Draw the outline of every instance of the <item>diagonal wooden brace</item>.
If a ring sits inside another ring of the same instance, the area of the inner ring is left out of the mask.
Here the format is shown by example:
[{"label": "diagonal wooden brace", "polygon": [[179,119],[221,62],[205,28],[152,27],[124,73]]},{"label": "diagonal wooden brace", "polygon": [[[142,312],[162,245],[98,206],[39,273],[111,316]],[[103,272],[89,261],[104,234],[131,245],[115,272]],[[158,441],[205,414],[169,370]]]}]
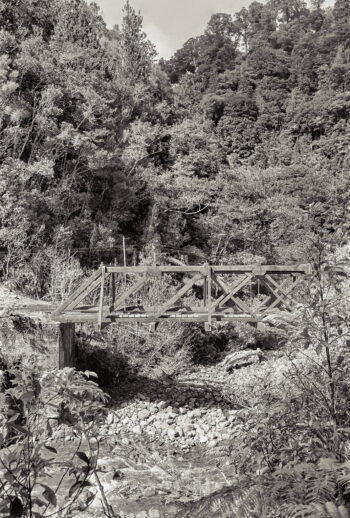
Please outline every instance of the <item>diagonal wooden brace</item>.
[{"label": "diagonal wooden brace", "polygon": [[72,293],[52,314],[53,317],[62,314],[65,310],[69,310],[73,309],[78,306],[79,303],[99,285],[101,281],[101,277],[102,273],[101,268],[84,281],[81,286]]},{"label": "diagonal wooden brace", "polygon": [[172,307],[174,303],[182,297],[196,282],[200,280],[203,276],[202,274],[197,274],[186,282],[182,288],[163,306],[161,307],[157,313],[156,312],[155,319],[156,319],[160,318],[166,311]]},{"label": "diagonal wooden brace", "polygon": [[251,312],[250,308],[240,299],[231,294],[230,288],[228,287],[221,277],[218,276],[214,273],[212,273],[212,279],[223,292],[223,294],[217,301],[221,299],[222,300],[227,296],[225,295],[230,295],[231,300],[233,301],[240,310],[245,312],[248,314],[252,313]]},{"label": "diagonal wooden brace", "polygon": [[253,275],[252,273],[245,275],[244,279],[240,279],[238,283],[232,288],[229,288],[229,293],[225,294],[220,297],[214,302],[212,306],[212,310],[216,309],[218,305],[222,306],[250,281],[252,279]]},{"label": "diagonal wooden brace", "polygon": [[280,286],[275,282],[277,284],[278,288],[278,289],[283,293],[279,295],[277,291],[273,289],[270,285],[266,283],[266,284],[276,297],[276,300],[265,309],[267,310],[271,310],[281,302],[288,308],[291,310],[293,309],[291,305],[286,299],[290,297],[290,293],[294,290],[296,286],[302,282],[302,279],[296,279],[298,280],[294,281],[290,287],[286,289],[284,287],[286,281]]},{"label": "diagonal wooden brace", "polygon": [[146,277],[142,277],[137,283],[133,285],[125,292],[115,301],[114,308],[116,311],[122,308],[124,304],[128,297],[135,294],[144,286],[148,279]]},{"label": "diagonal wooden brace", "polygon": [[[291,296],[290,293],[293,290],[286,291],[286,289],[284,287],[286,283],[286,281],[285,280],[282,284],[278,284],[270,275],[266,275],[267,280],[272,284],[273,284],[275,288],[279,291],[287,298],[291,298],[292,302],[293,300]],[[294,290],[295,284],[296,286],[296,281],[294,281],[292,285]]]}]

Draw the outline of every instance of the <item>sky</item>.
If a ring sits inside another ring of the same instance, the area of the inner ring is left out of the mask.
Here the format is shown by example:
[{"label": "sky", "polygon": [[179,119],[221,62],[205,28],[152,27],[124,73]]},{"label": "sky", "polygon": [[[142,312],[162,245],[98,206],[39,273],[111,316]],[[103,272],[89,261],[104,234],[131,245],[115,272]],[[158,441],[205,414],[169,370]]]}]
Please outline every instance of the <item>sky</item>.
[{"label": "sky", "polygon": [[[160,57],[169,58],[190,38],[202,34],[207,23],[213,13],[223,12],[233,14],[243,7],[248,7],[252,0],[130,0],[131,5],[138,11],[140,10],[143,17],[144,29],[150,40],[155,44]],[[94,0],[100,7],[108,28],[116,24],[120,25],[122,20],[122,10],[125,0]],[[325,6],[334,5],[334,0],[326,0]]]}]

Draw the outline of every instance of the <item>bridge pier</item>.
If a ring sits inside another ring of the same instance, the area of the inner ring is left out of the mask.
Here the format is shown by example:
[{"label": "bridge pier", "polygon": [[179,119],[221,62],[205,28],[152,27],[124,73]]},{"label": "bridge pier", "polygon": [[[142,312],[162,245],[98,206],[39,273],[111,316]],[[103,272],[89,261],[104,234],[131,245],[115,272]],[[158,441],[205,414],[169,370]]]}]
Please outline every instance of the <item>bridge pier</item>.
[{"label": "bridge pier", "polygon": [[58,368],[62,369],[65,367],[70,367],[74,366],[75,354],[75,344],[76,340],[75,329],[75,323],[59,323],[58,342]]}]

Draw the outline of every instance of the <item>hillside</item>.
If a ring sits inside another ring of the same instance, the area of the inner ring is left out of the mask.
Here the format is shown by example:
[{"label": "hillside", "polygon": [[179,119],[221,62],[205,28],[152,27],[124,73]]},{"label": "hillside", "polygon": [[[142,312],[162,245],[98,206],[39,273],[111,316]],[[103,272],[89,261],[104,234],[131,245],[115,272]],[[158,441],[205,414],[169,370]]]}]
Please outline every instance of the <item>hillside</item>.
[{"label": "hillside", "polygon": [[304,261],[309,236],[332,233],[342,224],[347,226],[349,143],[349,6],[347,0],[337,0],[333,8],[322,9],[322,1],[312,2],[309,8],[303,0],[272,0],[264,4],[255,2],[235,15],[217,14],[210,19],[204,34],[189,40],[169,61],[156,63],[154,48],[142,31],[142,18],[127,3],[122,27],[108,30],[97,9],[81,1],[39,1],[37,7],[29,0],[5,4],[1,12],[1,104],[2,108],[0,240],[3,278],[16,278],[16,286],[39,297],[51,292],[56,271],[63,273],[69,261],[77,260],[84,268],[98,265],[102,261],[122,260],[122,235],[126,237],[128,263],[150,256],[160,262],[165,253],[188,262],[251,262],[262,257],[265,262]]}]

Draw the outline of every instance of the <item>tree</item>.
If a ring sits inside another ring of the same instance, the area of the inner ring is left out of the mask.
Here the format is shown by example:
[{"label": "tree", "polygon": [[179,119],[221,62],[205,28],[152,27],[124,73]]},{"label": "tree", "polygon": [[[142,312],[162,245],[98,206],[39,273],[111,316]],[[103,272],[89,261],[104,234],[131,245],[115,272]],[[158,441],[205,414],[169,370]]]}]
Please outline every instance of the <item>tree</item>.
[{"label": "tree", "polygon": [[122,66],[125,76],[133,83],[145,79],[149,76],[154,58],[156,55],[155,47],[147,38],[146,34],[142,31],[142,18],[140,14],[135,11],[127,0],[123,10],[124,15],[121,34],[122,52]]}]

